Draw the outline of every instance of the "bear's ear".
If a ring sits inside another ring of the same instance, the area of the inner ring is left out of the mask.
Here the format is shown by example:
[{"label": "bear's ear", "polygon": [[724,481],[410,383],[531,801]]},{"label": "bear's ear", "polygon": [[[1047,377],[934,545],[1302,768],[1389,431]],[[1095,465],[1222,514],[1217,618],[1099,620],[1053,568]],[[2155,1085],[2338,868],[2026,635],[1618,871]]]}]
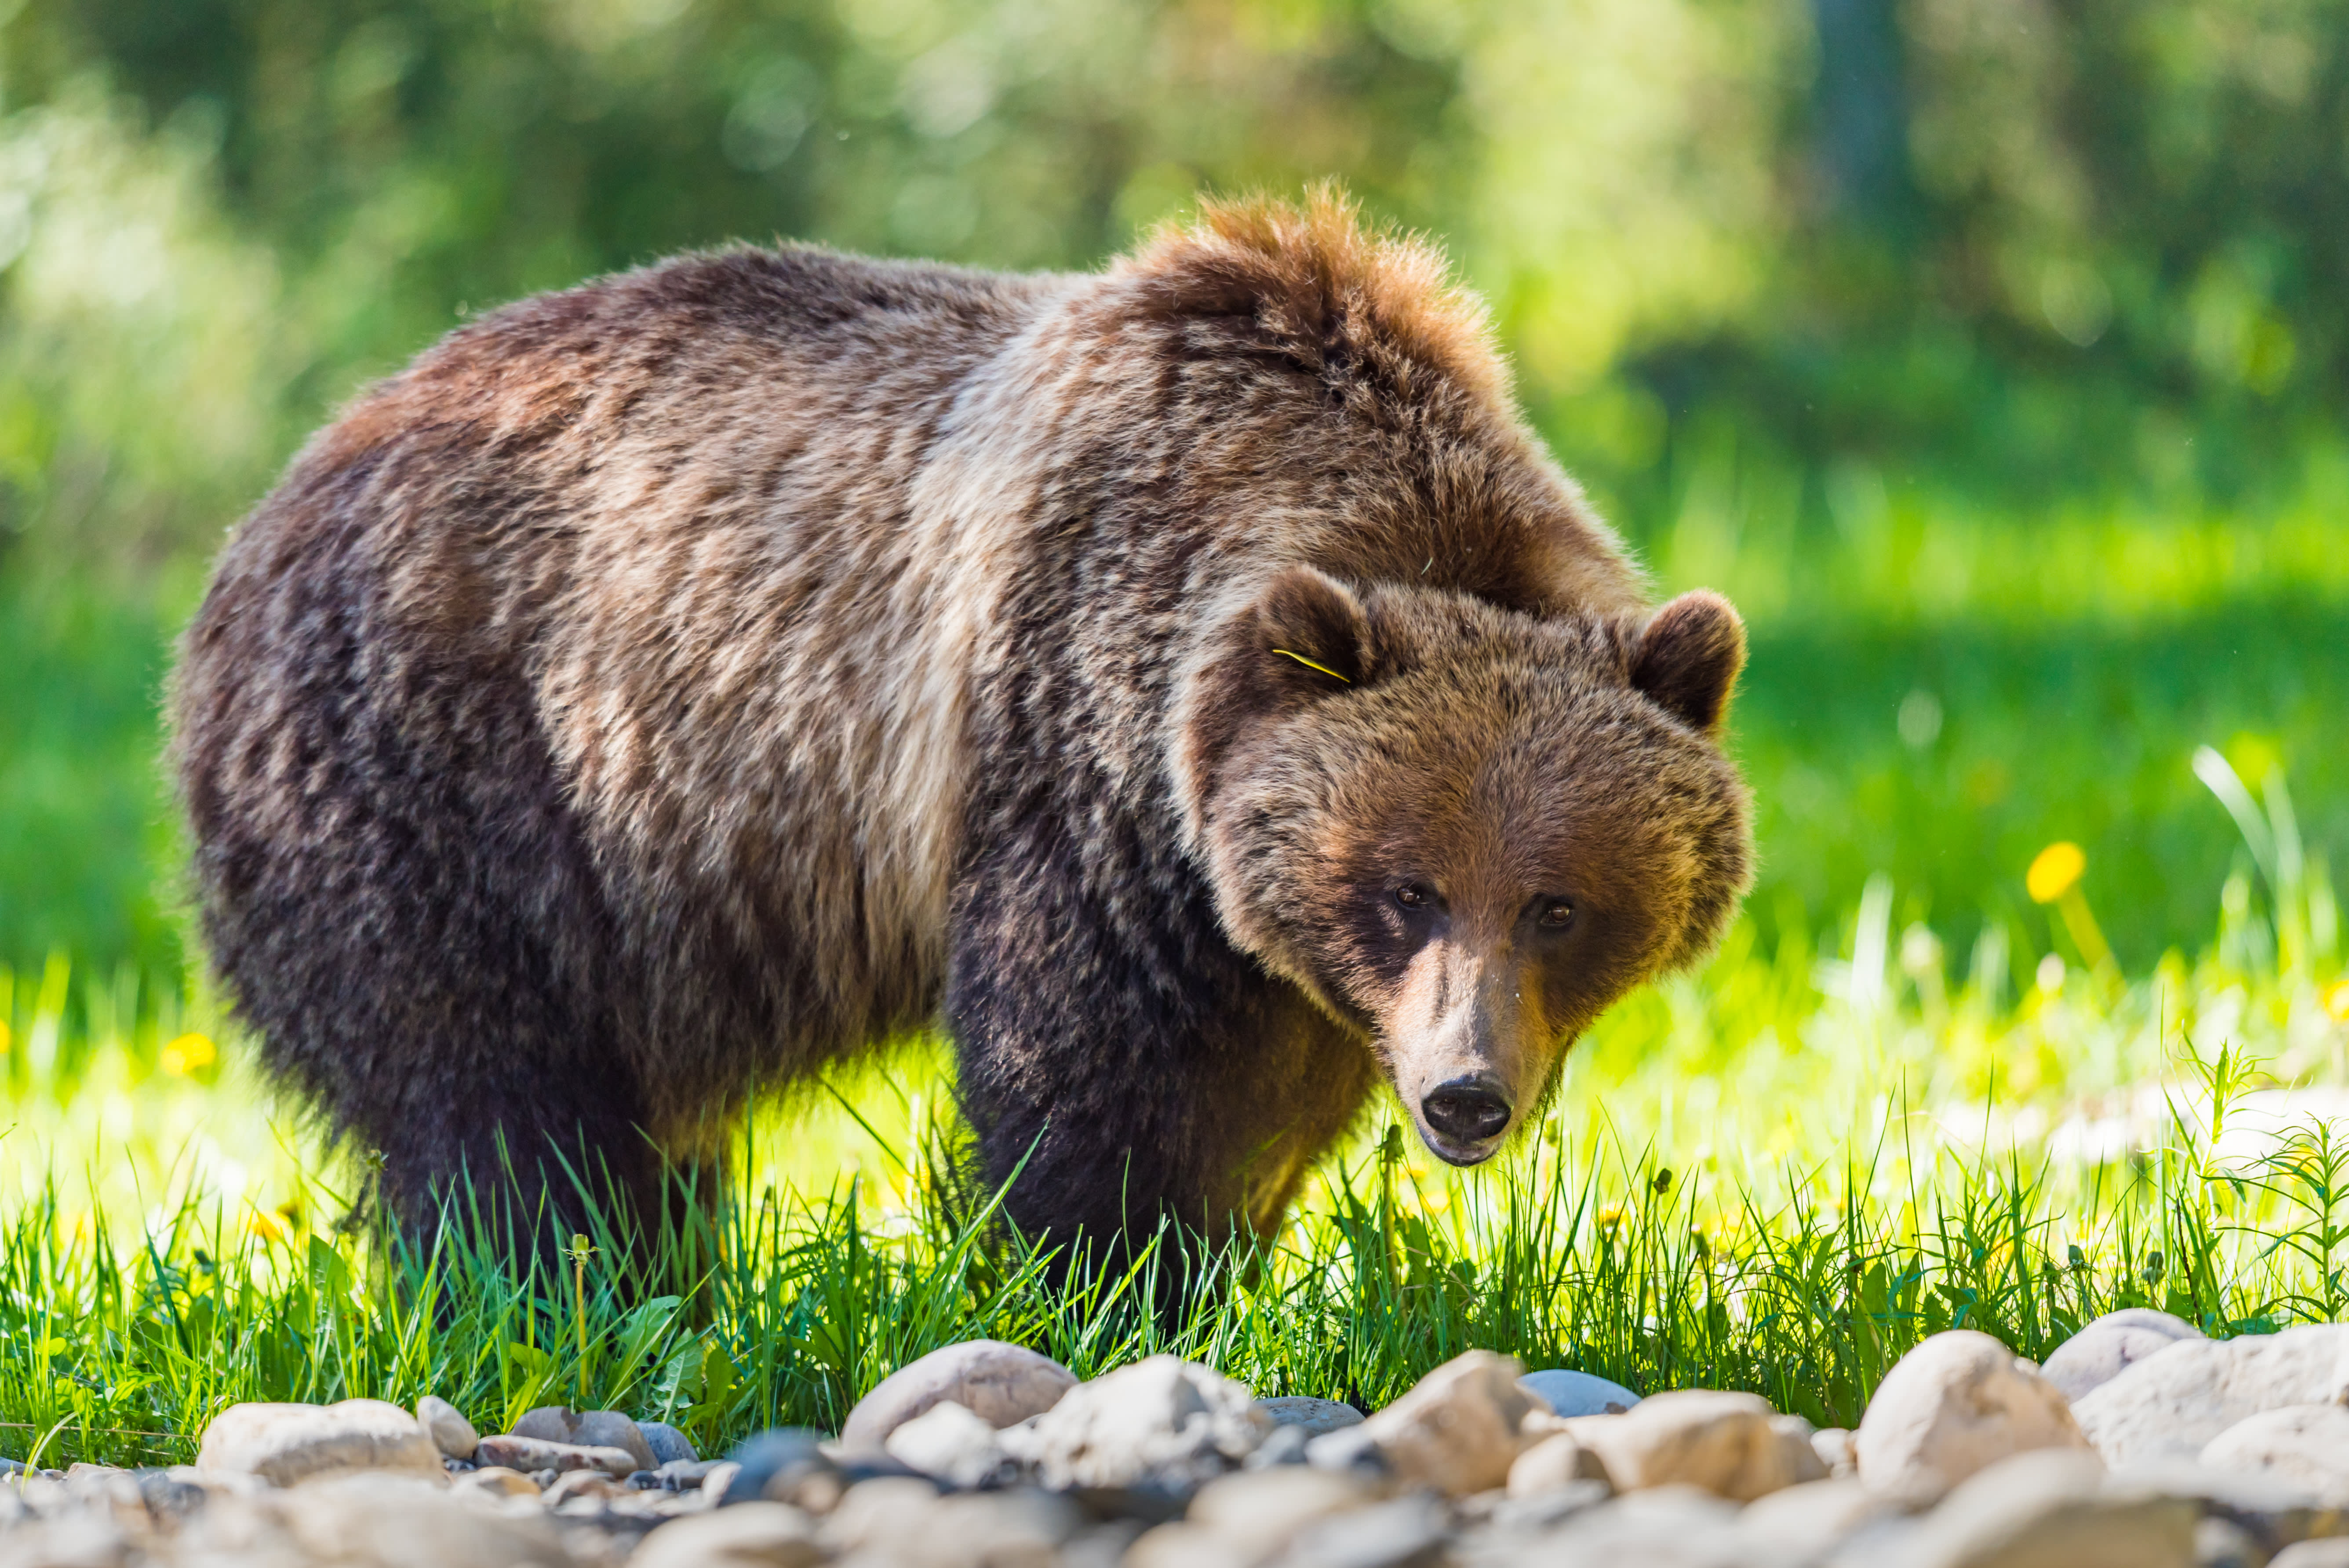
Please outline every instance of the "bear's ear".
[{"label": "bear's ear", "polygon": [[1692,727],[1709,735],[1716,733],[1724,716],[1730,694],[1745,659],[1745,636],[1741,619],[1727,599],[1700,589],[1671,600],[1649,620],[1631,652],[1630,676],[1631,686]]},{"label": "bear's ear", "polygon": [[1264,662],[1263,676],[1282,689],[1330,693],[1371,683],[1377,673],[1371,620],[1360,600],[1345,585],[1314,568],[1300,565],[1286,569],[1267,586],[1255,605],[1256,640]]}]

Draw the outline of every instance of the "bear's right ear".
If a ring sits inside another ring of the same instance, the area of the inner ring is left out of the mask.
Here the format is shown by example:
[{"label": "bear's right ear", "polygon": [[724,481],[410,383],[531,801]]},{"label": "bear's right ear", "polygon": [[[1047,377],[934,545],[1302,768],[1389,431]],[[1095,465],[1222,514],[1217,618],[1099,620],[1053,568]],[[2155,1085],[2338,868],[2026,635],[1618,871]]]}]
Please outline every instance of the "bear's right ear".
[{"label": "bear's right ear", "polygon": [[1717,735],[1733,686],[1745,661],[1746,646],[1743,623],[1727,600],[1709,591],[1698,590],[1683,593],[1659,609],[1645,625],[1631,655],[1630,685],[1700,732]]},{"label": "bear's right ear", "polygon": [[1370,617],[1360,600],[1342,583],[1314,568],[1299,565],[1286,569],[1266,587],[1254,608],[1256,641],[1264,661],[1263,678],[1288,689],[1330,693],[1371,682],[1377,673]]}]

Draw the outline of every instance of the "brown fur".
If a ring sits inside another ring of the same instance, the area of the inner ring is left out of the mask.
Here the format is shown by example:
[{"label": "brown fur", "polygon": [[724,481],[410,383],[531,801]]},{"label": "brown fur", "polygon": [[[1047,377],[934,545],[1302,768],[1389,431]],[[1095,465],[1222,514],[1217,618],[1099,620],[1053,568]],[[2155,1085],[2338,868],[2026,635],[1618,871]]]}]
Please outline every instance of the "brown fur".
[{"label": "brown fur", "polygon": [[[453,335],[317,438],[231,542],[181,654],[174,738],[213,954],[275,1069],[385,1158],[385,1193],[411,1220],[460,1166],[584,1147],[641,1199],[667,1156],[698,1156],[747,1093],[944,1019],[991,1176],[1028,1161],[1010,1212],[1062,1235],[1172,1213],[1209,1228],[1276,1220],[1309,1161],[1357,1112],[1382,1068],[1408,1099],[1464,1062],[1529,1105],[1568,1040],[1629,985],[1704,949],[1746,881],[1744,797],[1714,741],[1744,642],[1725,603],[1690,595],[1650,621],[1633,569],[1515,415],[1482,313],[1424,245],[1371,234],[1327,193],[1304,205],[1216,204],[1099,277],[1006,277],[793,250],[698,255],[511,307]],[[1398,877],[1440,894],[1442,928],[1399,921]],[[1527,938],[1527,899],[1572,897],[1571,930]]]}]

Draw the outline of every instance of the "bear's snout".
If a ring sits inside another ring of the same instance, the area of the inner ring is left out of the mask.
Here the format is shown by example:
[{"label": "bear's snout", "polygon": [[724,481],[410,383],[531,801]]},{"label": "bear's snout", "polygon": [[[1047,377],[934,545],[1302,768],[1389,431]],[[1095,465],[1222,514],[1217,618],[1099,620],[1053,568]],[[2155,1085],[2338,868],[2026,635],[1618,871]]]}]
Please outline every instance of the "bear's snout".
[{"label": "bear's snout", "polygon": [[1456,1165],[1477,1164],[1496,1150],[1512,1119],[1513,1108],[1499,1078],[1487,1072],[1448,1078],[1427,1090],[1420,1103],[1423,1123],[1441,1141],[1430,1140],[1437,1155]]}]

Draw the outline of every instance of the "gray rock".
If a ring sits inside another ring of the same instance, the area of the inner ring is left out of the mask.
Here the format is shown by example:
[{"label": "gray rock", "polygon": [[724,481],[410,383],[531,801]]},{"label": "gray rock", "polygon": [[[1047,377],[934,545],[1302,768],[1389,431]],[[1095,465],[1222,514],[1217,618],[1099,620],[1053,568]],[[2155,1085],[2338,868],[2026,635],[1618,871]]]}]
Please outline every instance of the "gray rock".
[{"label": "gray rock", "polygon": [[661,1421],[638,1421],[636,1425],[652,1454],[656,1469],[678,1461],[697,1462],[699,1457],[694,1445],[678,1428]]},{"label": "gray rock", "polygon": [[1414,1495],[1326,1517],[1302,1529],[1278,1561],[1286,1568],[1419,1568],[1441,1560],[1448,1525],[1442,1508],[1431,1497]]},{"label": "gray rock", "polygon": [[944,1400],[957,1402],[1000,1429],[1051,1409],[1078,1380],[1056,1361],[1024,1347],[993,1340],[973,1340],[944,1347],[906,1365],[876,1386],[853,1408],[841,1432],[840,1445],[846,1449],[878,1449],[892,1430]]},{"label": "gray rock", "polygon": [[585,1469],[597,1470],[619,1480],[643,1467],[637,1456],[623,1449],[579,1445],[510,1435],[481,1438],[476,1451],[477,1461],[485,1466],[498,1466],[530,1474],[551,1470],[559,1474]]},{"label": "gray rock", "polygon": [[1623,1413],[1640,1402],[1640,1397],[1621,1385],[1591,1374],[1566,1369],[1547,1369],[1525,1374],[1518,1382],[1560,1418]]},{"label": "gray rock", "polygon": [[1954,1489],[1910,1538],[1903,1561],[1916,1568],[2192,1568],[2198,1507],[2189,1501],[2110,1493],[2104,1487],[2104,1466],[2094,1453],[2074,1449],[2021,1452],[1980,1470]]},{"label": "gray rock", "polygon": [[761,1501],[675,1520],[658,1526],[647,1535],[629,1561],[629,1568],[812,1568],[826,1556],[817,1541],[815,1522],[802,1510],[785,1503]]},{"label": "gray rock", "polygon": [[1344,1402],[1308,1397],[1288,1396],[1262,1398],[1255,1402],[1256,1408],[1268,1418],[1276,1428],[1297,1428],[1308,1438],[1361,1424],[1364,1418],[1361,1412]]},{"label": "gray rock", "polygon": [[205,1427],[197,1460],[199,1470],[257,1474],[275,1486],[288,1487],[313,1477],[347,1471],[372,1470],[415,1473],[437,1481],[440,1475],[440,1453],[421,1424],[407,1411],[385,1401],[355,1398],[329,1406],[250,1403],[233,1406]]},{"label": "gray rock", "polygon": [[471,1460],[479,1441],[478,1433],[471,1422],[450,1404],[436,1396],[427,1395],[418,1400],[415,1414],[440,1453],[453,1460]]},{"label": "gray rock", "polygon": [[535,1407],[514,1422],[511,1431],[506,1435],[550,1442],[569,1443],[578,1418],[577,1413],[566,1406]]},{"label": "gray rock", "polygon": [[2129,1308],[2105,1315],[2085,1325],[2048,1356],[2041,1373],[2073,1402],[2132,1366],[2183,1340],[2204,1339],[2202,1332],[2181,1318],[2149,1308]]},{"label": "gray rock", "polygon": [[934,1405],[925,1413],[895,1428],[885,1440],[885,1451],[893,1458],[922,1474],[957,1490],[971,1490],[999,1484],[1009,1479],[1017,1469],[998,1438],[997,1428],[956,1402],[947,1399]]},{"label": "gray rock", "polygon": [[1616,1489],[1627,1492],[1677,1486],[1692,1487],[1733,1501],[1746,1501],[1798,1482],[1824,1478],[1826,1470],[1810,1446],[1808,1425],[1779,1417],[1759,1396],[1711,1390],[1677,1390],[1652,1396],[1625,1414],[1572,1418],[1565,1424],[1571,1435],[1599,1456]]},{"label": "gray rock", "polygon": [[[816,1514],[828,1513],[848,1485],[836,1462],[823,1449],[820,1435],[808,1429],[774,1429],[746,1440],[735,1449],[730,1461],[735,1467],[719,1495],[727,1506],[759,1500],[790,1502]],[[719,1476],[713,1471],[704,1488],[718,1486]]]},{"label": "gray rock", "polygon": [[2229,1340],[2184,1340],[2134,1364],[2083,1396],[2074,1406],[2080,1428],[2109,1464],[2119,1466],[2165,1460],[2193,1460],[2213,1438],[2252,1415],[2289,1406],[2343,1403],[2349,1391],[2349,1325],[2323,1324],[2290,1328],[2272,1336],[2248,1336]]},{"label": "gray rock", "polygon": [[1857,1476],[1869,1488],[1911,1507],[1930,1506],[1975,1472],[2011,1455],[2033,1449],[2084,1449],[2089,1445],[2063,1395],[2031,1366],[1989,1335],[1964,1329],[1933,1335],[1905,1356],[1886,1374],[1853,1438]]},{"label": "gray rock", "polygon": [[618,1411],[602,1410],[581,1413],[574,1420],[568,1441],[581,1447],[620,1449],[629,1453],[636,1461],[635,1469],[652,1469],[660,1462],[634,1419]]},{"label": "gray rock", "polygon": [[2349,1408],[2328,1404],[2283,1407],[2249,1417],[2213,1438],[2200,1451],[2199,1463],[2213,1470],[2262,1473],[2306,1487],[2322,1501],[2337,1506],[2349,1505]]},{"label": "gray rock", "polygon": [[1359,1428],[1314,1439],[1336,1451],[1340,1439],[1357,1437],[1373,1446],[1390,1473],[1403,1485],[1429,1487],[1455,1498],[1503,1486],[1523,1445],[1522,1430],[1526,1417],[1539,1408],[1539,1401],[1518,1385],[1521,1369],[1514,1359],[1477,1349],[1464,1354],[1430,1372],[1397,1401],[1373,1414]]},{"label": "gray rock", "polygon": [[1071,1388],[1010,1447],[1016,1458],[1033,1464],[1043,1485],[1056,1490],[1152,1488],[1184,1495],[1237,1465],[1264,1439],[1273,1425],[1255,1406],[1247,1387],[1173,1357],[1161,1354]]}]

